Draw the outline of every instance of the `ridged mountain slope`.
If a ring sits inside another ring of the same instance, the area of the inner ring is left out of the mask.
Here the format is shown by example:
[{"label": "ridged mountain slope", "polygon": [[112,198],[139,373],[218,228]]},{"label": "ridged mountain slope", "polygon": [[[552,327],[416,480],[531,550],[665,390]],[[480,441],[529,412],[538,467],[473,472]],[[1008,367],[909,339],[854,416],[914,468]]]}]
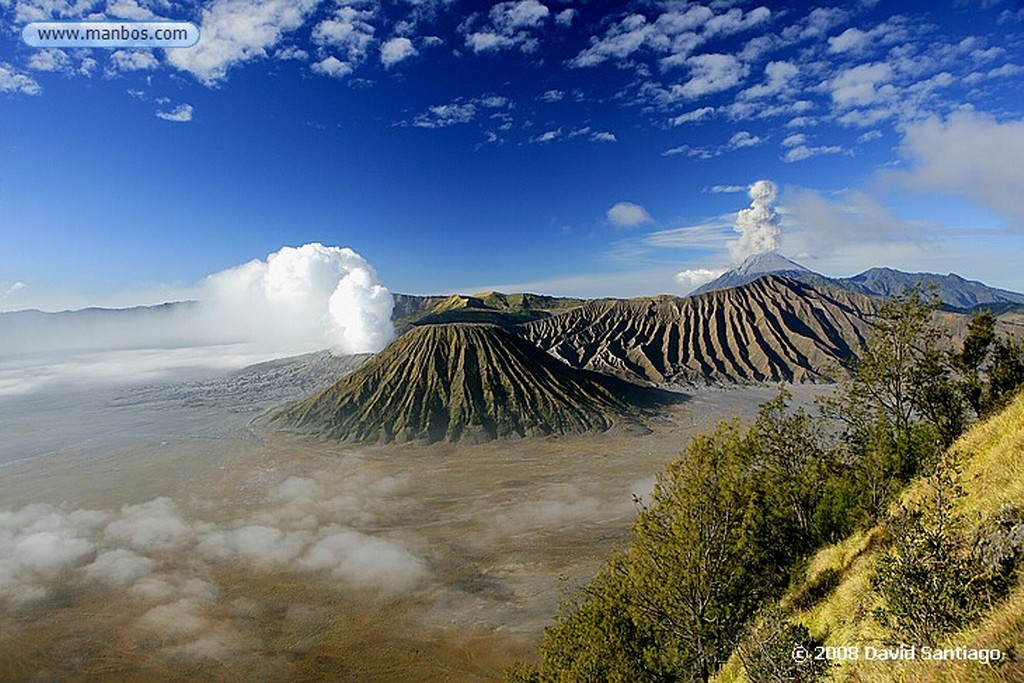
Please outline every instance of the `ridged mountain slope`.
[{"label": "ridged mountain slope", "polygon": [[498,326],[469,324],[422,325],[409,330],[359,369],[332,386],[284,409],[271,417],[271,423],[330,439],[359,442],[389,442],[482,441],[494,438],[577,433],[606,430],[620,421],[631,421],[640,414],[632,402],[639,389],[610,378],[574,369],[545,354],[527,341]]},{"label": "ridged mountain slope", "polygon": [[836,289],[820,288],[770,274],[744,286],[683,298],[669,297],[593,302],[578,309],[522,326],[522,334],[539,347],[575,367],[611,374],[627,380],[669,384],[715,381],[811,381],[823,378],[826,370],[854,356],[865,342],[872,317],[880,303],[867,297]]}]

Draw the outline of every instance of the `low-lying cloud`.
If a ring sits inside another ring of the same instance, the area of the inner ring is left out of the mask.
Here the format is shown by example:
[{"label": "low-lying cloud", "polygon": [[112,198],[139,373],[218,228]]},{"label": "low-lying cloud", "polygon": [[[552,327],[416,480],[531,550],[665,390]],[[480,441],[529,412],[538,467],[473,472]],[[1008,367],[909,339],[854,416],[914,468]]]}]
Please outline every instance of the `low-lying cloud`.
[{"label": "low-lying cloud", "polygon": [[115,510],[67,510],[47,504],[32,504],[16,510],[0,511],[0,607],[30,603],[50,597],[56,587],[95,585],[123,591],[141,603],[161,603],[148,610],[139,625],[159,630],[176,623],[175,628],[202,628],[202,605],[215,599],[218,587],[198,577],[208,573],[205,569],[228,563],[263,570],[325,574],[347,586],[373,589],[389,595],[415,589],[431,576],[427,563],[398,540],[357,527],[378,520],[387,493],[396,492],[403,484],[390,476],[375,480],[370,474],[354,474],[347,477],[291,478],[270,490],[268,503],[245,516],[215,523],[190,516],[171,498],[161,497]]},{"label": "low-lying cloud", "polygon": [[209,275],[193,290],[195,301],[132,309],[88,309],[59,313],[28,311],[0,314],[0,333],[6,341],[0,360],[0,395],[24,393],[64,381],[149,382],[189,370],[222,370],[273,358],[327,349],[339,354],[378,352],[393,339],[393,297],[366,260],[351,249],[312,243],[296,247],[285,247],[265,257]]}]

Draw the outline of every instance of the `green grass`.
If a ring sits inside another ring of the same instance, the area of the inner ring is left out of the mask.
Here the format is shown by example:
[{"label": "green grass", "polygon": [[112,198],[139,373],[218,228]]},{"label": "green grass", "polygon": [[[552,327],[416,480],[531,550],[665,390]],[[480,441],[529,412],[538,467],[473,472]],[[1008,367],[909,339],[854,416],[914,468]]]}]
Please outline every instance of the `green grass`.
[{"label": "green grass", "polygon": [[[804,579],[780,601],[783,608],[829,646],[884,646],[889,633],[871,617],[880,600],[871,588],[871,579],[883,548],[884,529],[877,527],[820,550],[810,561]],[[1020,582],[1008,596],[991,607],[981,619],[949,637],[943,647],[999,648],[1013,659],[992,667],[974,662],[923,661],[897,662],[843,661],[833,672],[833,680],[872,683],[886,681],[973,683],[1024,681],[1024,582]],[[952,446],[962,457],[963,470],[962,485],[967,495],[958,501],[957,508],[965,520],[970,535],[1005,505],[1024,506],[1024,393],[1003,411],[972,428]],[[717,676],[716,681],[747,681],[742,667],[734,655]],[[913,504],[926,494],[926,483],[919,480],[907,488],[898,503]]]}]

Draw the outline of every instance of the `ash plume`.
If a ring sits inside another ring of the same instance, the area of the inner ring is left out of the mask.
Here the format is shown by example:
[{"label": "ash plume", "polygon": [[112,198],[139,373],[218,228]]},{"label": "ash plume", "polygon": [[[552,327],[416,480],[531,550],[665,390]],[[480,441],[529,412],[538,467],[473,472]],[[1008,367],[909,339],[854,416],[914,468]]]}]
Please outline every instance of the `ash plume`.
[{"label": "ash plume", "polygon": [[750,186],[748,193],[751,199],[751,207],[739,211],[733,229],[740,235],[738,239],[728,242],[727,246],[733,259],[738,262],[754,254],[774,251],[778,249],[781,235],[780,226],[780,217],[773,205],[777,192],[775,184],[768,180],[758,180]]}]

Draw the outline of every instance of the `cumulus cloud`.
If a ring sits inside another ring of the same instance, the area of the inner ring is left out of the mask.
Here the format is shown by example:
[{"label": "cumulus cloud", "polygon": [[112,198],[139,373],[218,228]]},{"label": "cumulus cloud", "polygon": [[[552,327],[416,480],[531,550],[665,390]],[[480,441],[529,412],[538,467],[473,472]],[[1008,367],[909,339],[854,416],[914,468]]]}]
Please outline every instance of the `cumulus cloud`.
[{"label": "cumulus cloud", "polygon": [[679,126],[688,123],[705,120],[714,115],[715,111],[714,107],[702,107],[679,115],[669,120],[669,126]]},{"label": "cumulus cloud", "polygon": [[688,99],[692,99],[726,90],[738,85],[749,71],[749,66],[739,61],[735,56],[726,54],[702,54],[687,59],[686,63],[690,70],[690,79],[683,84],[673,88],[673,93]]},{"label": "cumulus cloud", "polygon": [[619,202],[607,210],[606,215],[607,220],[614,226],[627,228],[636,226],[653,221],[651,217],[645,208],[637,204],[629,202]]},{"label": "cumulus cloud", "polygon": [[161,119],[173,122],[183,123],[190,122],[193,117],[193,107],[188,103],[179,105],[170,111],[157,111],[156,116]]},{"label": "cumulus cloud", "polygon": [[829,154],[840,154],[845,151],[843,147],[837,145],[819,146],[810,146],[802,144],[797,144],[788,149],[782,158],[786,163],[791,163],[805,160],[815,156]]},{"label": "cumulus cloud", "polygon": [[134,50],[117,50],[110,55],[110,61],[114,70],[119,71],[129,71],[148,70],[156,68],[159,63],[152,51]]},{"label": "cumulus cloud", "polygon": [[870,105],[896,92],[893,86],[889,83],[895,75],[892,66],[884,62],[865,64],[844,70],[830,82],[832,100],[839,108]]},{"label": "cumulus cloud", "polygon": [[279,43],[285,34],[302,26],[320,0],[216,0],[200,12],[200,41],[192,48],[175,48],[166,50],[167,61],[178,69],[191,73],[205,85],[214,85],[223,80],[232,66],[267,56],[269,50]]},{"label": "cumulus cloud", "polygon": [[765,81],[761,84],[749,88],[741,92],[739,96],[744,99],[757,99],[776,95],[792,89],[792,83],[799,74],[799,69],[794,63],[783,61],[771,61],[765,68]]},{"label": "cumulus cloud", "polygon": [[741,130],[732,135],[729,141],[729,146],[736,149],[761,145],[766,141],[763,138],[753,135],[749,131]]},{"label": "cumulus cloud", "polygon": [[36,71],[55,72],[69,72],[72,68],[72,61],[68,54],[64,51],[59,49],[44,49],[36,51],[32,54],[28,62],[28,68]]},{"label": "cumulus cloud", "polygon": [[466,45],[476,53],[502,50],[517,47],[524,52],[531,52],[536,49],[538,42],[535,33],[542,25],[551,12],[547,7],[536,0],[515,0],[495,4],[488,13],[488,22],[477,30],[473,29],[475,17],[471,17],[461,28],[466,34]]},{"label": "cumulus cloud", "polygon": [[20,71],[8,63],[0,63],[0,92],[13,93],[19,93],[27,95],[38,95],[42,93],[42,88],[32,77],[25,73]]},{"label": "cumulus cloud", "polygon": [[910,170],[889,176],[905,185],[918,190],[934,190],[964,197],[1003,216],[1018,230],[1024,230],[1024,205],[1020,200],[1021,189],[1024,185],[1024,166],[1019,162],[1024,156],[1024,120],[999,121],[987,115],[971,112],[958,112],[945,119],[934,118],[907,126],[900,148],[901,155],[908,163]]},{"label": "cumulus cloud", "polygon": [[700,286],[715,279],[724,273],[724,269],[716,269],[698,268],[696,269],[689,269],[678,272],[674,277],[675,282],[680,286],[683,293],[688,293]]},{"label": "cumulus cloud", "polygon": [[332,55],[312,64],[311,69],[314,73],[335,78],[342,78],[351,74],[354,70],[352,65],[342,61]]},{"label": "cumulus cloud", "polygon": [[381,47],[380,54],[381,62],[386,68],[418,54],[410,39],[403,37],[396,37],[385,42]]},{"label": "cumulus cloud", "polygon": [[202,287],[202,304],[222,326],[252,341],[271,340],[304,346],[309,350],[328,346],[342,353],[377,352],[393,339],[394,330],[390,320],[393,306],[393,299],[389,290],[378,282],[376,272],[364,258],[350,249],[312,243],[296,247],[285,247],[262,260],[257,260],[208,276]]},{"label": "cumulus cloud", "polygon": [[773,205],[777,192],[776,186],[770,180],[759,180],[750,186],[749,193],[751,206],[738,212],[733,230],[740,235],[739,239],[727,242],[727,246],[734,260],[739,261],[753,254],[773,251],[779,248],[780,232],[780,216]]},{"label": "cumulus cloud", "polygon": [[319,22],[312,31],[312,39],[325,53],[329,51],[337,54],[331,54],[314,65],[314,72],[338,78],[347,75],[363,62],[374,39],[375,27],[369,22],[375,18],[372,10],[360,9],[350,6],[342,6],[335,10],[332,16]]}]

